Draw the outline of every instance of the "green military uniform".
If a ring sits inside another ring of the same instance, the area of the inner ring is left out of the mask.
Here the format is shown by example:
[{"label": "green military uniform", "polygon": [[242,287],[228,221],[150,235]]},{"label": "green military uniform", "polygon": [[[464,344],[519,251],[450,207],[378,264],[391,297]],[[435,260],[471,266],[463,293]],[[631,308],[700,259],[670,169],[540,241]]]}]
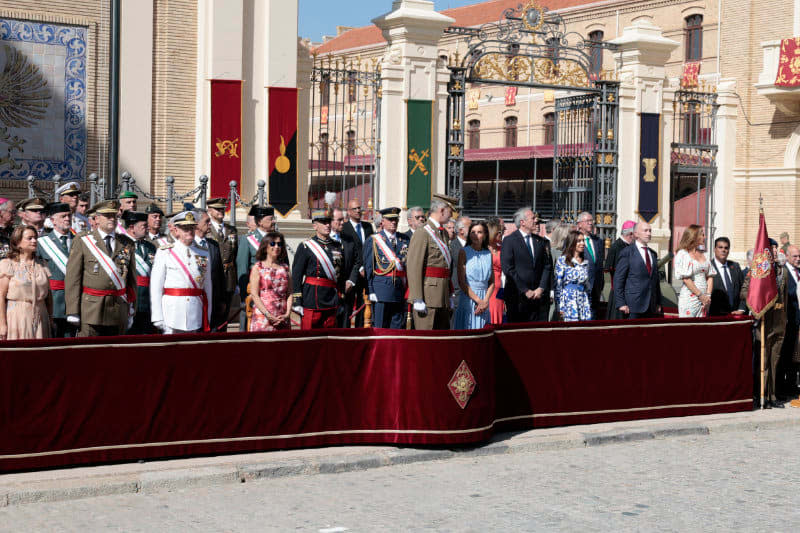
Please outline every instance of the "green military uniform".
[{"label": "green military uniform", "polygon": [[[219,244],[225,282],[225,311],[224,315],[226,320],[228,319],[231,305],[231,299],[236,290],[237,282],[237,269],[238,235],[237,229],[233,226],[224,222],[218,226],[212,220],[207,238],[211,239]],[[209,200],[206,207],[224,211],[226,207],[226,198],[217,198]]]},{"label": "green military uniform", "polygon": [[[66,312],[68,319],[76,318],[80,320],[79,337],[94,336],[121,335],[126,330],[130,311],[130,303],[135,297],[136,292],[135,263],[135,242],[122,234],[111,235],[114,240],[113,250],[108,250],[100,231],[96,230],[79,234],[73,243],[68,262],[65,283]],[[94,212],[114,217],[120,207],[117,201],[106,201],[93,207]],[[110,259],[123,286],[118,288],[99,261]],[[99,260],[93,252],[94,249],[99,249],[102,254]],[[87,243],[84,237],[88,237],[92,244]],[[124,291],[122,295],[116,293]]]},{"label": "green military uniform", "polygon": [[[150,310],[150,275],[157,247],[145,238],[135,240],[135,252],[134,259],[136,275],[136,313],[132,326],[128,329],[127,334],[154,334],[158,332],[151,323]],[[137,222],[147,222],[147,214],[138,212],[127,211],[122,215],[126,230],[130,231]]]},{"label": "green military uniform", "polygon": [[[67,268],[67,262],[74,239],[74,234],[70,231],[63,235],[54,230],[39,239],[37,245],[37,253],[45,262],[51,274],[50,279],[50,287],[53,303],[53,312],[52,316],[55,325],[54,338],[74,337],[76,333],[76,328],[68,324],[66,318],[65,289],[64,281]],[[55,203],[48,206],[49,216],[63,212],[70,212],[69,204],[64,203]]]},{"label": "green military uniform", "polygon": [[[409,293],[408,298],[409,303],[424,302],[427,309],[424,314],[414,309],[413,314],[414,330],[449,329],[450,322],[451,264],[446,230],[430,218],[426,224],[413,233],[409,246],[407,256],[407,276]],[[435,196],[452,204],[453,199],[439,195]]]},{"label": "green military uniform", "polygon": [[[267,234],[257,229],[239,237],[236,263],[236,267],[238,279],[238,284],[242,306],[240,313],[240,331],[245,331],[246,327],[246,316],[245,303],[248,293],[247,287],[249,282],[250,271],[255,262],[256,253],[261,241]],[[266,216],[273,216],[275,208],[269,207],[254,206],[250,209],[249,214],[255,217],[257,221]]]}]

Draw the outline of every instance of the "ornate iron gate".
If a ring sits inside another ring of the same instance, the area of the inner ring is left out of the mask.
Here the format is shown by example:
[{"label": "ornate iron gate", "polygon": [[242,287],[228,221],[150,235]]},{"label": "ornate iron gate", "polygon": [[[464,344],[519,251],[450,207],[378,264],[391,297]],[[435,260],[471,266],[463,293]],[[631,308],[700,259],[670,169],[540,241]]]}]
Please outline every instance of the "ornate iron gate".
[{"label": "ornate iron gate", "polygon": [[310,181],[309,192],[309,206],[320,207],[325,203],[325,192],[337,193],[339,205],[345,205],[352,197],[361,199],[366,209],[370,201],[377,205],[376,193],[379,178],[381,83],[380,66],[377,60],[363,60],[359,57],[349,58],[334,58],[328,56],[319,59],[315,56],[311,77],[311,94],[309,170]]},{"label": "ornate iron gate", "polygon": [[554,211],[565,221],[576,222],[579,213],[586,211],[594,214],[598,232],[605,238],[612,238],[615,231],[617,184],[617,157],[618,81],[598,81],[594,84],[601,92],[593,94],[586,94],[556,99],[555,106],[555,129],[553,187],[554,193]]},{"label": "ornate iron gate", "polygon": [[[598,227],[605,238],[614,232],[616,210],[618,83],[614,81],[602,81],[599,73],[592,71],[592,51],[616,48],[609,43],[588,41],[576,33],[567,31],[564,19],[532,2],[505,10],[499,22],[487,24],[479,28],[450,27],[444,32],[463,36],[468,48],[463,58],[456,53],[450,60],[451,79],[448,86],[446,191],[459,200],[459,208],[464,206],[465,91],[468,83],[472,83],[565,90],[577,95],[557,100],[556,119],[556,139],[554,143],[553,211],[566,218],[573,217],[584,209],[598,216]],[[602,130],[604,134],[596,137],[596,130]]]}]

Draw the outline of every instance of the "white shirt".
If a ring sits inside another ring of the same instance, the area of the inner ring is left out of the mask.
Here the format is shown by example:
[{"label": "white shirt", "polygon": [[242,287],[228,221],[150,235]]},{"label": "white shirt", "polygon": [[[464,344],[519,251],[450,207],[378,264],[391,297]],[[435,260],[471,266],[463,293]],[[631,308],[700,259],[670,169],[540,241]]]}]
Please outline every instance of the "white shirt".
[{"label": "white shirt", "polygon": [[341,238],[337,232],[332,232],[331,231],[330,236],[331,239],[336,241],[341,242]]},{"label": "white shirt", "polygon": [[[205,291],[208,302],[207,317],[210,321],[212,305],[212,291],[209,256],[208,252],[194,245],[188,247],[177,241],[171,245],[159,249],[156,253],[152,266],[150,291],[151,303],[151,319],[153,323],[163,321],[167,328],[166,332],[171,334],[172,330],[189,331],[197,331],[202,329],[203,322],[201,298],[196,296],[176,296],[164,295],[164,288],[189,289],[194,288],[183,268],[171,252],[172,250],[187,268],[198,286]],[[200,263],[205,263],[202,269]]]},{"label": "white shirt", "polygon": [[[728,288],[726,284],[727,282],[725,278],[725,266],[723,266],[729,262],[727,262],[724,264],[719,261],[714,257],[713,261],[717,271],[719,273],[722,280],[722,284],[727,292]],[[728,274],[730,277],[730,267],[728,267]],[[732,282],[732,277],[731,280]]]},{"label": "white shirt", "polygon": [[67,237],[67,249],[69,250],[71,249],[72,239],[72,235],[70,234],[63,234],[54,228],[52,232],[58,241],[61,242],[61,237]]},{"label": "white shirt", "polygon": [[[524,229],[520,228],[518,230],[522,236],[525,243],[529,248],[532,256],[535,257],[535,253],[532,235],[531,233],[527,232]],[[529,235],[532,238],[528,239]]]},{"label": "white shirt", "polygon": [[463,249],[467,244],[465,239],[463,239],[459,236],[457,236],[457,239]]},{"label": "white shirt", "polygon": [[[116,239],[114,234],[112,232],[111,236],[110,245],[110,252],[114,252],[113,251],[115,247],[115,243]],[[99,235],[100,235],[102,244],[105,244],[105,240],[106,238],[109,234],[106,233],[99,229],[97,229]]]},{"label": "white shirt", "polygon": [[[646,266],[648,261],[647,255],[650,254],[646,244],[643,244],[636,240],[636,246]],[[650,255],[650,263],[652,269],[653,265],[652,255]]]}]

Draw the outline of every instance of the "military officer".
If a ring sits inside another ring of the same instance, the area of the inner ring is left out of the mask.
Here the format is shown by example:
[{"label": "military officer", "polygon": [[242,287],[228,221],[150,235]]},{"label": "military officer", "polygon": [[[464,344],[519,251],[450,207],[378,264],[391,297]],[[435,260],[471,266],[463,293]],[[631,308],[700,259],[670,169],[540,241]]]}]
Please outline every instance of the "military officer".
[{"label": "military officer", "polygon": [[116,230],[117,232],[127,236],[122,217],[123,213],[127,211],[136,211],[138,196],[133,191],[127,190],[129,191],[123,191],[119,196],[118,201],[120,206],[118,214],[118,220]]},{"label": "military officer", "polygon": [[145,237],[147,233],[147,222],[148,214],[126,210],[123,214],[123,222],[127,233],[134,241],[136,246],[134,255],[136,274],[136,313],[132,326],[128,329],[127,334],[153,334],[157,332],[152,324],[150,316],[150,275],[157,248],[149,241]]},{"label": "military officer", "polygon": [[81,191],[78,183],[73,181],[62,185],[57,188],[55,192],[59,202],[67,204],[72,215],[72,229],[75,234],[88,230],[88,225],[83,218],[76,216],[76,211]]},{"label": "military officer", "polygon": [[220,249],[223,273],[225,281],[225,295],[224,316],[227,321],[229,317],[231,300],[235,292],[237,284],[237,274],[236,263],[238,248],[238,235],[235,226],[224,223],[224,219],[227,202],[226,198],[215,198],[208,201],[206,205],[208,214],[211,220],[211,227],[207,237],[218,243]]},{"label": "military officer", "polygon": [[46,217],[44,211],[46,206],[46,202],[39,198],[31,198],[18,202],[17,208],[22,224],[32,226],[37,229],[37,234],[40,238],[45,232],[44,223]]},{"label": "military officer", "polygon": [[332,212],[319,210],[313,212],[312,217],[315,234],[312,238],[300,244],[295,254],[292,269],[292,277],[293,287],[301,288],[301,292],[294,294],[293,310],[302,316],[301,328],[305,330],[335,327],[337,310],[339,305],[339,294],[338,287],[344,286],[343,251],[342,244],[330,238]]},{"label": "military officer", "polygon": [[80,327],[78,337],[122,335],[132,322],[135,311],[136,287],[134,256],[135,244],[130,238],[115,232],[119,203],[115,200],[107,200],[92,207],[97,229],[77,235],[70,250],[65,279],[65,295],[67,322]]},{"label": "military officer", "polygon": [[363,252],[365,273],[369,298],[373,303],[373,326],[380,328],[405,329],[405,322],[407,305],[405,301],[407,288],[406,267],[406,259],[410,239],[405,235],[397,232],[401,209],[396,207],[379,210],[382,216],[381,231],[366,238]]},{"label": "military officer", "polygon": [[147,214],[147,232],[146,239],[157,248],[163,244],[159,241],[165,238],[166,236],[162,230],[162,225],[164,218],[164,212],[154,203],[150,203],[145,209],[145,214]]},{"label": "military officer", "polygon": [[202,249],[196,245],[195,239],[196,217],[194,211],[185,211],[176,215],[171,220],[176,236],[175,242],[162,245],[156,253],[152,269],[150,289],[151,319],[154,326],[166,334],[171,334],[210,331],[210,324],[212,304],[212,286],[208,251]]},{"label": "military officer", "polygon": [[274,214],[274,208],[270,206],[259,206],[255,205],[249,210],[249,215],[254,217],[256,228],[245,235],[239,237],[236,264],[236,268],[238,279],[238,287],[242,305],[240,313],[240,331],[246,331],[246,311],[244,303],[248,294],[247,286],[249,282],[250,271],[255,261],[255,256],[261,241],[267,234],[275,229]]},{"label": "military officer", "polygon": [[410,242],[407,258],[407,273],[409,292],[408,301],[413,304],[413,318],[414,328],[418,330],[449,329],[450,302],[452,291],[450,276],[451,259],[444,227],[452,215],[454,199],[445,195],[433,194],[427,223],[414,232]]},{"label": "military officer", "polygon": [[6,198],[0,198],[0,259],[6,258],[10,249],[10,238],[17,212],[14,202]]},{"label": "military officer", "polygon": [[72,229],[72,214],[70,206],[66,203],[51,203],[46,207],[53,227],[51,232],[38,239],[37,246],[37,253],[46,263],[51,275],[49,281],[53,302],[53,313],[54,329],[53,334],[55,338],[75,337],[78,329],[67,322],[65,298],[65,278],[67,270],[67,264],[74,237]]}]

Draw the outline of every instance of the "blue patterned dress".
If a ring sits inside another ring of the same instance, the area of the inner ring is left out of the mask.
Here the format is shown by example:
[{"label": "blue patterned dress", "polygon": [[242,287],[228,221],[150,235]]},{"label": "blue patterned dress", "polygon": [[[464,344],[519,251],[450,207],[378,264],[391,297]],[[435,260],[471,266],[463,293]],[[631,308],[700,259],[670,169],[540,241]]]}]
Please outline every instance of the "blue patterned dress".
[{"label": "blue patterned dress", "polygon": [[[476,251],[472,246],[467,246],[463,249],[466,255],[466,261],[465,270],[467,283],[474,293],[481,299],[485,298],[489,283],[489,280],[493,278],[492,263],[492,256],[489,250]],[[466,291],[461,291],[454,323],[454,329],[480,329],[486,326],[490,321],[490,312],[488,306],[486,311],[479,315],[475,315],[476,304],[469,297]]]},{"label": "blue patterned dress", "polygon": [[565,257],[561,255],[556,262],[555,271],[555,281],[554,296],[559,304],[559,310],[563,315],[563,321],[583,321],[592,319],[592,313],[588,285],[588,261],[585,260],[581,263],[577,263],[571,266],[567,264]]}]

